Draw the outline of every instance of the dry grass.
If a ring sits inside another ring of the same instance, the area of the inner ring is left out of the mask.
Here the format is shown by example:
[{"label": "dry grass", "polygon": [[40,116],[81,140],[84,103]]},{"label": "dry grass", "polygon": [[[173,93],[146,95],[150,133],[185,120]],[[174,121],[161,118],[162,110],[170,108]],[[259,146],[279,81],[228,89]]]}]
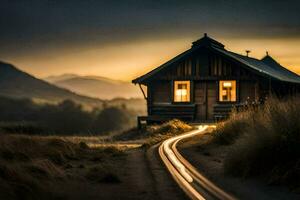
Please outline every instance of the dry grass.
[{"label": "dry grass", "polygon": [[[76,192],[70,189],[72,184],[91,184],[91,187],[97,184],[118,184],[123,182],[121,178],[123,173],[122,168],[124,164],[126,152],[129,149],[140,147],[141,144],[133,144],[124,143],[116,144],[104,137],[91,137],[69,136],[62,137],[58,136],[39,136],[17,135],[10,135],[0,134],[0,199],[67,199],[71,190],[73,197]],[[144,140],[144,145],[149,146],[174,135],[190,130],[190,126],[178,120],[173,120],[162,125],[149,127],[141,136]],[[65,188],[61,190],[57,188]]]},{"label": "dry grass", "polygon": [[249,120],[253,120],[256,116],[256,112],[258,108],[250,107],[249,109],[241,112],[237,112],[237,110],[233,110],[230,116],[229,120],[228,120],[224,122],[220,122],[218,123],[215,131],[214,132],[214,142],[221,145],[229,145],[235,142],[235,141],[240,135],[244,133],[244,129],[249,125]]},{"label": "dry grass", "polygon": [[114,159],[121,159],[125,154],[123,147],[105,146],[95,148],[91,148],[84,142],[75,143],[56,137],[33,137],[22,135],[0,135],[0,199],[53,199],[62,198],[61,191],[59,193],[52,188],[57,185],[62,185],[67,188],[68,183],[75,180],[80,181],[84,180],[94,184],[96,179],[96,183],[118,183],[121,181],[118,176],[118,170],[113,167],[114,163]]},{"label": "dry grass", "polygon": [[229,120],[218,125],[215,134],[214,142],[221,144],[231,144],[230,151],[225,159],[224,168],[225,172],[232,175],[246,177],[260,176],[266,180],[269,184],[281,184],[289,186],[295,190],[299,190],[300,186],[300,99],[293,99],[282,101],[275,99],[269,99],[261,108],[248,110],[240,113],[234,113]]},{"label": "dry grass", "polygon": [[113,137],[114,142],[115,141],[119,141],[132,140],[137,141],[143,145],[145,147],[149,147],[160,142],[173,136],[176,135],[183,133],[187,131],[192,130],[191,126],[177,119],[174,119],[160,125],[156,125],[148,126],[144,129],[139,130],[135,128],[131,129]]},{"label": "dry grass", "polygon": [[179,120],[175,119],[158,126],[149,126],[147,130],[148,136],[143,145],[146,147],[149,147],[160,142],[176,135],[178,135],[188,131],[192,130],[192,127],[189,125]]}]

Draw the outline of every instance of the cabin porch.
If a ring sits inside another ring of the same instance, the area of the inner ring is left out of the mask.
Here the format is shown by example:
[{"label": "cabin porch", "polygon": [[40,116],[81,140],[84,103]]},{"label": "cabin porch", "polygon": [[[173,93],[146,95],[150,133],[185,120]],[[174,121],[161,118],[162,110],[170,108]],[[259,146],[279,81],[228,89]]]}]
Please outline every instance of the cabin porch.
[{"label": "cabin porch", "polygon": [[137,118],[138,128],[140,128],[144,125],[148,124],[159,123],[165,122],[174,119],[178,119],[189,122],[193,122],[197,123],[202,122],[214,122],[222,120],[228,117],[231,111],[235,108],[239,110],[248,105],[244,104],[239,104],[233,103],[229,104],[213,104],[213,119],[205,119],[205,120],[197,118],[197,104],[156,104],[151,106],[151,113],[147,116],[138,116]]}]

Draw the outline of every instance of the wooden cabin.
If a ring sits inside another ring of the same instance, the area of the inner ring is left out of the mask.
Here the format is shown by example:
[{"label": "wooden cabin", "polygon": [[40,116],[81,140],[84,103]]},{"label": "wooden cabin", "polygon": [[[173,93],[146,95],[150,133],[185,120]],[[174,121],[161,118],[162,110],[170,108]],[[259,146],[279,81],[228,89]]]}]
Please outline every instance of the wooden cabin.
[{"label": "wooden cabin", "polygon": [[147,108],[148,116],[142,116],[138,118],[138,121],[156,122],[169,120],[175,118],[181,119],[190,122],[207,122],[216,120],[223,117],[226,117],[233,107],[261,102],[268,96],[272,94],[282,97],[299,93],[300,89],[300,76],[290,71],[282,66],[268,54],[262,59],[253,58],[247,55],[242,55],[226,50],[223,44],[209,37],[205,33],[204,37],[192,43],[191,48],[151,71],[150,72],[135,79],[132,82],[139,85],[147,102]]}]

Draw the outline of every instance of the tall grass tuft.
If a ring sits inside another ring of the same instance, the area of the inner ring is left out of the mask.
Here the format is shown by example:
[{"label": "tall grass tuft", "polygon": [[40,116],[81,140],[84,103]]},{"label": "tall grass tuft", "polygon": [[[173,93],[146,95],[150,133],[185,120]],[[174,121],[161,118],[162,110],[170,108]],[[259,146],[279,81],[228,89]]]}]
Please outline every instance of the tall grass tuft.
[{"label": "tall grass tuft", "polygon": [[233,143],[242,133],[243,135],[243,131],[248,125],[248,120],[252,120],[255,116],[256,110],[254,107],[249,107],[248,111],[245,110],[241,112],[238,112],[235,108],[232,112],[230,116],[230,119],[224,122],[221,122],[217,124],[217,128],[214,132],[214,139],[213,141],[221,145],[229,145]]},{"label": "tall grass tuft", "polygon": [[186,132],[192,129],[192,127],[184,122],[180,120],[176,119],[174,119],[159,125],[151,125],[147,126],[147,128],[139,130],[140,129],[134,128],[126,131],[121,134],[113,136],[113,140],[122,140],[120,141],[129,140],[142,140],[143,142],[143,146],[145,147],[149,147],[153,145],[162,141],[163,140],[173,136],[176,135]]},{"label": "tall grass tuft", "polygon": [[237,176],[247,177],[256,176],[260,176],[264,178],[271,184],[284,184],[296,188],[300,188],[300,163],[300,100],[295,98],[287,100],[280,100],[272,98],[267,101],[264,105],[256,109],[249,109],[239,113],[235,112],[226,122],[218,125],[215,134],[215,141],[221,144],[232,144],[229,152],[225,160],[224,167],[225,173]]},{"label": "tall grass tuft", "polygon": [[158,126],[152,126],[148,127],[147,132],[147,139],[144,143],[144,147],[149,147],[162,141],[176,135],[192,130],[192,127],[184,122],[177,119],[173,119]]}]

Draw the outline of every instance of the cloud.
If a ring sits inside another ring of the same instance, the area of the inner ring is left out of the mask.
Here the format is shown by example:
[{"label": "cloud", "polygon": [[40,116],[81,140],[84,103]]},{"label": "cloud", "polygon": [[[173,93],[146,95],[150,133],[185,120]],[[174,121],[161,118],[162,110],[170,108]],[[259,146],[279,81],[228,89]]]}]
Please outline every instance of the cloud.
[{"label": "cloud", "polygon": [[[116,46],[125,47],[121,50],[108,53],[111,54],[116,53],[120,54],[127,49],[126,44],[135,47],[138,53],[141,48],[148,48],[144,44],[154,43],[161,47],[158,43],[162,40],[164,45],[171,43],[181,50],[183,45],[189,46],[189,42],[202,36],[205,31],[214,37],[224,39],[228,41],[239,40],[247,41],[253,39],[263,42],[267,39],[274,41],[281,39],[289,40],[291,38],[298,41],[300,37],[300,2],[295,0],[280,1],[276,0],[267,0],[263,1],[257,0],[246,1],[222,0],[155,0],[120,0],[116,1],[108,0],[26,0],[2,0],[0,10],[0,55],[4,58],[21,64],[35,66],[27,69],[33,73],[42,74],[42,69],[37,67],[42,65],[53,72],[64,65],[71,69],[74,65],[84,73],[82,66],[86,60],[93,58],[94,66],[101,68],[101,61],[98,61],[96,55],[80,57],[84,52],[96,49],[101,49],[100,53],[104,54],[112,48]],[[114,66],[109,59],[102,64]],[[154,65],[157,61],[149,62],[144,61],[146,65]],[[69,55],[76,55],[75,59]],[[119,59],[126,59],[120,55]],[[55,57],[59,60],[55,64]],[[260,47],[264,52],[264,47]],[[80,58],[85,60],[80,62]]]},{"label": "cloud", "polygon": [[272,1],[268,0],[262,2],[258,0],[246,1],[219,0],[193,1],[181,1],[177,0],[169,1],[156,1],[124,0],[112,1],[104,0],[100,1],[92,0],[81,1],[55,0],[41,1],[31,0],[25,1],[6,1],[1,4],[0,21],[1,30],[0,35],[0,41],[8,46],[17,41],[19,43],[25,46],[35,47],[47,43],[51,44],[55,43],[68,44],[82,44],[96,42],[108,43],[126,40],[131,40],[142,37],[157,37],[163,35],[170,35],[173,37],[180,35],[185,36],[205,31],[228,35],[234,37],[298,37],[300,30],[300,5],[299,1]]}]

